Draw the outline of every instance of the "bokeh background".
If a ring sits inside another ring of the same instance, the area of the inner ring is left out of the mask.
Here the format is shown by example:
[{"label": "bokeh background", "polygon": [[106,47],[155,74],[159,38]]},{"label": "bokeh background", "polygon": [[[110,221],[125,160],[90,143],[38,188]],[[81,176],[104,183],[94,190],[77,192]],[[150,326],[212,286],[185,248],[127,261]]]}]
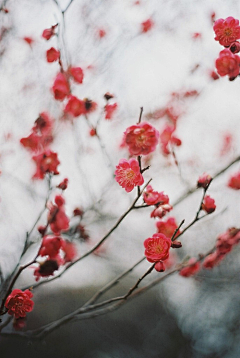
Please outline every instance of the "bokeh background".
[{"label": "bokeh background", "polygon": [[[65,193],[67,214],[71,216],[74,207],[82,207],[85,213],[82,222],[90,238],[89,242],[77,241],[78,253],[83,254],[104,235],[131,203],[136,193],[127,194],[114,180],[114,169],[119,160],[128,156],[126,148],[120,148],[125,128],[137,122],[141,106],[144,120],[149,120],[160,131],[167,121],[166,117],[155,119],[150,115],[173,104],[178,117],[176,134],[182,141],[182,145],[175,150],[178,167],[171,156],[164,156],[158,146],[153,157],[147,158],[152,167],[145,174],[146,181],[153,177],[152,186],[159,191],[166,191],[172,204],[196,184],[199,175],[205,172],[213,175],[239,155],[240,105],[240,80],[229,82],[227,78],[214,79],[209,75],[215,68],[215,60],[222,48],[214,39],[212,15],[215,11],[215,18],[240,17],[240,5],[239,1],[155,0],[132,1],[128,0],[73,0],[63,17],[61,11],[68,7],[69,1],[39,0],[9,0],[0,3],[8,12],[0,11],[0,171],[0,265],[3,281],[12,271],[18,261],[26,236],[44,206],[48,188],[46,180],[32,180],[35,168],[28,151],[20,145],[20,139],[29,135],[34,122],[41,112],[46,111],[55,119],[54,141],[50,148],[58,153],[61,164],[59,168],[60,174],[52,179],[55,186],[65,177],[69,177],[69,186]],[[239,324],[240,305],[239,284],[239,250],[237,246],[219,266],[210,271],[202,270],[197,276],[187,279],[176,275],[113,313],[88,320],[77,321],[62,327],[42,340],[20,339],[12,335],[0,337],[0,350],[3,357],[18,353],[18,356],[121,358],[150,357],[219,357],[236,358],[240,355]],[[40,287],[34,293],[35,309],[27,318],[27,329],[36,328],[76,309],[103,285],[139,260],[143,254],[143,241],[156,231],[154,219],[150,219],[150,209],[131,213],[98,252],[73,267],[61,279]],[[239,169],[238,162],[212,183],[209,192],[216,200],[217,210],[213,215],[192,227],[182,238],[183,246],[176,254],[177,260],[207,252],[214,245],[217,235],[234,226],[238,227],[240,214],[239,193],[227,187],[228,177]],[[64,105],[54,99],[51,88],[60,66],[56,63],[46,63],[46,51],[52,46],[60,49],[64,68],[69,65],[82,67],[85,77],[82,85],[73,85],[73,94],[80,98],[89,98],[98,103],[98,109],[89,115],[88,122],[82,117],[71,120],[63,117]],[[183,219],[190,223],[198,208],[202,193],[196,192],[174,206],[172,214],[179,223]],[[109,293],[109,297],[125,293],[146,270],[149,265],[145,261],[115,289]],[[105,104],[104,95],[107,91],[113,94],[118,108],[111,121],[104,120],[103,108]],[[41,36],[42,30],[59,23],[59,36],[46,41]],[[29,267],[18,282],[21,287],[34,283],[33,270]],[[39,246],[39,236],[35,230],[32,235],[36,243],[22,262],[28,262]],[[142,32],[141,23],[150,19],[154,25],[147,33]],[[100,140],[89,135],[89,128],[97,123]],[[198,96],[185,97],[171,94],[197,90]],[[10,324],[2,331],[10,334],[12,329]],[[105,30],[105,36],[99,37],[99,30]],[[226,137],[232,138],[226,150]],[[25,41],[26,36],[32,39],[31,45]],[[40,223],[44,224],[47,217],[43,215]],[[158,273],[153,273],[149,279],[157,277]]]}]

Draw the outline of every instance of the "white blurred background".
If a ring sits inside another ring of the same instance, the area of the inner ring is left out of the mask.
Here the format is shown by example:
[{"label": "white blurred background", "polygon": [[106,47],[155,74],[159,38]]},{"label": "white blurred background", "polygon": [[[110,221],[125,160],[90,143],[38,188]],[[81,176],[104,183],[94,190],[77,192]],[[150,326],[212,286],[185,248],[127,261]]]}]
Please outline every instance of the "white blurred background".
[{"label": "white blurred background", "polygon": [[[132,1],[128,0],[73,0],[63,18],[61,12],[68,5],[67,1],[42,0],[8,0],[5,5],[9,13],[0,12],[0,109],[0,171],[0,267],[4,277],[9,275],[18,261],[26,236],[44,206],[47,193],[47,181],[31,180],[35,169],[30,153],[20,145],[20,139],[27,136],[40,112],[47,111],[55,120],[54,141],[50,148],[58,153],[60,162],[60,175],[53,177],[53,185],[57,185],[66,176],[69,180],[69,186],[65,193],[67,214],[71,216],[74,207],[81,207],[85,211],[83,223],[91,239],[90,243],[77,242],[79,254],[84,253],[105,234],[131,203],[136,193],[127,194],[114,180],[114,169],[120,159],[128,156],[126,149],[120,149],[123,133],[127,127],[137,122],[141,105],[144,109],[143,120],[150,113],[169,105],[172,93],[196,90],[200,95],[178,100],[175,108],[182,113],[178,120],[176,134],[182,141],[182,146],[176,148],[177,168],[172,157],[164,157],[158,146],[151,162],[151,168],[145,175],[146,181],[151,177],[154,189],[167,193],[172,204],[187,190],[195,186],[199,175],[205,172],[213,175],[239,155],[240,105],[240,79],[230,82],[225,77],[214,81],[209,74],[215,68],[215,60],[222,48],[214,39],[211,16],[214,11],[217,19],[232,16],[240,19],[240,5],[239,1],[149,0]],[[172,277],[154,291],[155,304],[162,305],[173,318],[188,348],[184,353],[165,353],[164,357],[238,357],[240,353],[238,319],[240,313],[239,284],[239,248],[235,249],[219,267],[210,272],[202,271],[194,278]],[[57,282],[37,289],[34,296],[41,302],[41,295],[50,295],[62,290],[74,290],[103,285],[123,270],[132,265],[143,255],[143,241],[156,231],[154,219],[150,219],[150,208],[130,214],[104,245],[98,256],[94,255],[76,265]],[[209,194],[216,199],[217,212],[193,227],[182,238],[183,248],[177,252],[180,259],[206,252],[214,245],[217,235],[234,226],[238,227],[240,214],[239,193],[226,187],[227,179],[240,168],[238,163],[211,184]],[[72,86],[73,94],[82,99],[87,97],[98,103],[98,109],[89,115],[89,122],[94,126],[99,119],[98,131],[101,141],[89,135],[89,127],[83,117],[67,120],[62,119],[64,104],[54,99],[51,88],[59,68],[58,63],[46,63],[45,52],[52,46],[61,50],[63,66],[81,66],[85,75],[83,84]],[[167,328],[155,323],[155,333],[143,352],[131,342],[123,349],[119,340],[103,352],[94,349],[94,357],[161,357],[160,347],[156,343],[157,339]],[[202,193],[197,192],[176,206],[171,213],[179,223],[183,218],[190,223],[198,208]],[[105,92],[113,93],[118,108],[111,121],[105,121],[103,113]],[[59,22],[59,36],[46,41],[41,37],[42,31]],[[145,262],[136,271],[122,289],[126,291],[149,266]],[[30,285],[35,281],[30,268],[23,276],[21,284]],[[233,139],[229,150],[221,156],[225,135],[230,135]],[[145,33],[141,33],[141,23],[149,19],[153,21],[153,28]],[[166,118],[150,121],[159,131],[163,128]],[[175,345],[179,345],[169,331],[164,337]],[[136,325],[147,331],[148,321],[138,322],[139,316]],[[150,293],[146,293],[144,310],[150,309],[147,303]],[[90,348],[79,356],[92,357]],[[107,34],[100,39],[98,32],[102,28]],[[33,237],[39,246],[38,234],[34,230]],[[30,46],[23,38],[30,37],[33,41]],[[39,223],[45,225],[45,215]],[[30,255],[38,249],[36,244]],[[156,308],[151,307],[151,317]],[[93,337],[89,345],[95,344]],[[107,340],[112,341],[110,332]],[[104,154],[101,145],[106,149]]]}]

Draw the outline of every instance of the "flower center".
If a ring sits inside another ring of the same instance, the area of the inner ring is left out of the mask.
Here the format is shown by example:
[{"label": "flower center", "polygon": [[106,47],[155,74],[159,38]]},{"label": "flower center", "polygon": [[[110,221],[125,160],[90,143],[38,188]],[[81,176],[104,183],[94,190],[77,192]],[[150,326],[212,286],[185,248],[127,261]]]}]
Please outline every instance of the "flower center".
[{"label": "flower center", "polygon": [[232,29],[231,28],[227,28],[224,30],[224,34],[227,36],[231,36],[232,34]]},{"label": "flower center", "polygon": [[135,175],[134,171],[131,169],[129,169],[126,173],[126,179],[131,180]]},{"label": "flower center", "polygon": [[155,253],[157,254],[161,254],[163,250],[162,246],[159,244],[157,244],[154,248]]}]

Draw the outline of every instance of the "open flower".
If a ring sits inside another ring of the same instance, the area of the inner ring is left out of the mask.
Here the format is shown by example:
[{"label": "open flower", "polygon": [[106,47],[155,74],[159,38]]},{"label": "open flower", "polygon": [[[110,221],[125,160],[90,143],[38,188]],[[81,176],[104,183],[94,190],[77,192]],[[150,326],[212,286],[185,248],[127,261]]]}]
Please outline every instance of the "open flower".
[{"label": "open flower", "polygon": [[239,70],[240,57],[239,56],[234,54],[228,49],[224,49],[224,50],[220,52],[219,57],[216,59],[216,63],[215,61],[217,71],[220,76],[224,76],[228,75],[230,80],[232,80],[238,76],[240,71]]},{"label": "open flower", "polygon": [[35,162],[37,166],[36,172],[33,177],[33,179],[43,179],[46,173],[51,173],[55,175],[58,175],[59,173],[57,169],[57,167],[60,163],[58,159],[57,153],[53,152],[49,150],[46,150],[46,151],[38,155],[32,157],[32,158]]},{"label": "open flower", "polygon": [[115,179],[119,184],[122,187],[128,192],[131,192],[135,186],[139,186],[143,184],[144,180],[142,174],[140,173],[140,169],[138,161],[133,158],[128,161],[124,159],[121,159],[119,163],[116,167],[115,175]]},{"label": "open flower", "polygon": [[135,125],[131,126],[127,128],[124,134],[124,139],[126,144],[127,144],[130,154],[135,155],[146,155],[154,151],[158,143],[159,135],[159,133],[153,126],[146,122],[142,122],[142,123]]},{"label": "open flower", "polygon": [[220,42],[219,43],[224,46],[228,47],[234,42],[238,39],[240,39],[240,31],[239,20],[233,18],[233,17],[229,17],[224,20],[225,19],[219,19],[215,21],[213,28],[215,32],[216,35],[215,40]]},{"label": "open flower", "polygon": [[164,260],[168,258],[169,256],[169,252],[171,245],[171,239],[166,237],[165,235],[160,233],[155,233],[152,237],[145,240],[144,243],[145,251],[145,255],[148,261],[151,262],[156,262]]},{"label": "open flower", "polygon": [[169,199],[168,195],[164,194],[164,192],[160,192],[154,191],[151,185],[146,186],[146,190],[143,194],[143,198],[144,202],[148,205],[164,204],[168,204],[169,203]]},{"label": "open flower", "polygon": [[23,291],[19,289],[14,289],[11,293],[7,298],[5,303],[5,307],[8,309],[8,313],[13,316],[17,319],[21,317],[26,317],[26,313],[32,311],[34,304],[34,302],[30,299],[34,296],[33,295],[28,289],[24,291]]}]

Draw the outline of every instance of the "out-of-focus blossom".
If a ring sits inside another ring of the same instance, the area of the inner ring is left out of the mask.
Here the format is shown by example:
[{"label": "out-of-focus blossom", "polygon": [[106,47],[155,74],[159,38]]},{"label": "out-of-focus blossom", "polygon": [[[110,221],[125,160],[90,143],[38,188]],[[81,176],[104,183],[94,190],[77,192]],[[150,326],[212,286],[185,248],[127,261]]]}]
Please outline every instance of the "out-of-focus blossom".
[{"label": "out-of-focus blossom", "polygon": [[159,133],[153,126],[146,122],[143,122],[136,125],[131,126],[127,128],[124,134],[124,138],[129,150],[130,154],[135,155],[146,155],[154,151],[158,143],[159,135]]}]

